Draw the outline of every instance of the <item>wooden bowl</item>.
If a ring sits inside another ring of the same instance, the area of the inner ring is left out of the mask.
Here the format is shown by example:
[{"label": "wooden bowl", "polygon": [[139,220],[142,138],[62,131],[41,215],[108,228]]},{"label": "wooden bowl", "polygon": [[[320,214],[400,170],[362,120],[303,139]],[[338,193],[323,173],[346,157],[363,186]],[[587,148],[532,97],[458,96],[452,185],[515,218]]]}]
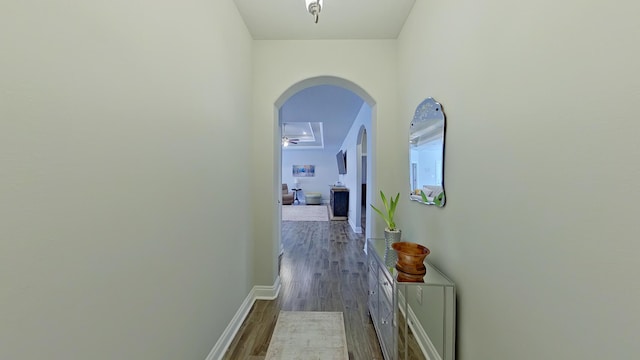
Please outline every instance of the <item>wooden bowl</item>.
[{"label": "wooden bowl", "polygon": [[424,282],[424,274],[420,275],[418,275],[410,274],[399,271],[397,272],[397,276],[396,278],[398,282]]},{"label": "wooden bowl", "polygon": [[392,244],[392,248],[397,252],[398,258],[397,262],[402,268],[411,269],[415,269],[419,268],[423,265],[425,257],[430,254],[430,250],[424,246],[416,243],[408,242],[397,242]]},{"label": "wooden bowl", "polygon": [[422,275],[426,274],[426,268],[423,263],[415,266],[410,266],[396,262],[395,266],[397,270],[408,274],[417,275]]}]

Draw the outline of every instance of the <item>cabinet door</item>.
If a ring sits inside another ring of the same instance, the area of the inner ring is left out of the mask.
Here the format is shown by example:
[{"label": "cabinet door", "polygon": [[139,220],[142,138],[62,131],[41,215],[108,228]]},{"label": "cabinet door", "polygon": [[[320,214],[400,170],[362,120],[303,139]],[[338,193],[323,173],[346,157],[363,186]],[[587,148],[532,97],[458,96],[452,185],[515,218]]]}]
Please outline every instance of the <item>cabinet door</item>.
[{"label": "cabinet door", "polygon": [[335,216],[347,216],[348,212],[348,206],[349,200],[348,202],[349,191],[334,191],[334,201],[333,208]]},{"label": "cabinet door", "polygon": [[378,271],[377,266],[374,262],[373,267],[369,268],[368,282],[369,284],[368,307],[370,315],[374,324],[378,322],[378,303],[379,299],[378,294],[378,277],[377,279]]},{"label": "cabinet door", "polygon": [[383,350],[385,354],[385,359],[395,359],[396,355],[396,347],[394,343],[394,332],[393,319],[394,313],[392,303],[387,301],[387,300],[384,296],[380,296],[378,307],[380,326],[380,332],[379,336]]}]

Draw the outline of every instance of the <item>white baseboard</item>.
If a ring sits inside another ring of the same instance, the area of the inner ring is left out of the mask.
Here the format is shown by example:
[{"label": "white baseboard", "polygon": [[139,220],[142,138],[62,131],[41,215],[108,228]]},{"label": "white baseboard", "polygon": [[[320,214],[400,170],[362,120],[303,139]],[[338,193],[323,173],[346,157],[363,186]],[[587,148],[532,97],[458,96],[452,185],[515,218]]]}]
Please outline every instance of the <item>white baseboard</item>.
[{"label": "white baseboard", "polygon": [[361,226],[357,226],[353,221],[351,217],[349,217],[348,220],[349,224],[352,229],[353,232],[359,234],[363,232],[363,230]]},{"label": "white baseboard", "polygon": [[[442,358],[426,333],[424,329],[421,325],[414,312],[410,306],[408,306],[408,316],[405,315],[405,319],[408,319],[408,323],[414,335],[419,346],[427,360],[442,360]],[[400,292],[399,294],[398,301],[400,309],[403,315],[405,312],[404,296]]]},{"label": "white baseboard", "polygon": [[270,286],[254,286],[252,290],[254,294],[254,300],[275,300],[278,296],[281,284],[280,283],[280,277],[278,276],[275,281],[274,285]]},{"label": "white baseboard", "polygon": [[222,359],[241,326],[251,309],[256,300],[272,300],[276,299],[279,293],[281,285],[280,282],[280,277],[277,277],[273,286],[254,286],[243,302],[238,310],[208,355],[205,360],[218,360]]}]

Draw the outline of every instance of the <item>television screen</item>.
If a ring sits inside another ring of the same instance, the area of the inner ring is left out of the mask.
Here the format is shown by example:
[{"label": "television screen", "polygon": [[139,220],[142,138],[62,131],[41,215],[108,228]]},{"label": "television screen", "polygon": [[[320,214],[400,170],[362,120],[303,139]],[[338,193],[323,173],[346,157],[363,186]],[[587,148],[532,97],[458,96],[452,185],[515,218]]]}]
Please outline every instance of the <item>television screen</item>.
[{"label": "television screen", "polygon": [[347,173],[346,168],[346,153],[341,150],[336,154],[337,165],[338,167],[338,173],[341,174],[345,174]]}]

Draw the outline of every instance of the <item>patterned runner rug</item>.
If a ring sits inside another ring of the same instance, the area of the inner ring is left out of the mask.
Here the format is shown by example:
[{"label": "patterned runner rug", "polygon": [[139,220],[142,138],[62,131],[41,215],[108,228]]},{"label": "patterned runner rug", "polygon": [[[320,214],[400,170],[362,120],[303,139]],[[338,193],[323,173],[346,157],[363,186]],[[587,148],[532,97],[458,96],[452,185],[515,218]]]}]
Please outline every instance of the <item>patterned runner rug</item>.
[{"label": "patterned runner rug", "polygon": [[302,205],[282,205],[282,221],[329,221],[328,213],[328,209],[326,205],[310,205],[306,206]]},{"label": "patterned runner rug", "polygon": [[278,318],[266,355],[266,360],[292,360],[296,359],[315,360],[323,360],[327,359],[338,360],[348,360],[348,355],[343,316],[343,312],[296,312],[280,311]]}]

